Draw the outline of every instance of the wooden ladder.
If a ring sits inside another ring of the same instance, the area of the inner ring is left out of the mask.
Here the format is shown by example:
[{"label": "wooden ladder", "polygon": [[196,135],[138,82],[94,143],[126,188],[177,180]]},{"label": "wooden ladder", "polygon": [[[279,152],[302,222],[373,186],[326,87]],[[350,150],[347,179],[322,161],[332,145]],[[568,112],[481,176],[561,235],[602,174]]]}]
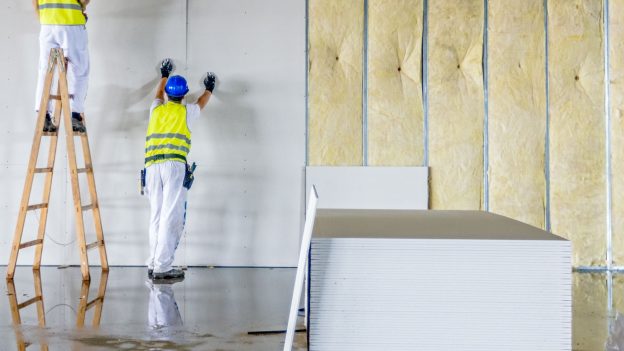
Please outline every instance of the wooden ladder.
[{"label": "wooden ladder", "polygon": [[[27,247],[36,246],[33,270],[39,270],[41,263],[42,254],[48,211],[58,136],[61,125],[59,122],[57,132],[43,132],[44,120],[50,99],[58,100],[55,106],[53,120],[58,121],[63,120],[64,124],[76,222],[76,234],[80,253],[81,271],[83,280],[90,280],[87,250],[99,248],[101,266],[104,271],[108,271],[108,264],[100,213],[100,209],[97,197],[93,167],[87,133],[81,133],[73,132],[67,82],[66,61],[61,48],[53,48],[50,53],[47,72],[45,77],[42,97],[39,110],[26,178],[16,227],[13,240],[11,254],[7,271],[7,279],[12,279],[15,272],[19,251]],[[21,243],[27,212],[40,209],[39,225],[36,240]],[[38,204],[30,204],[30,195],[35,174],[45,174],[45,181],[43,189],[42,201]],[[93,215],[97,240],[91,244],[86,244],[83,211],[92,211]],[[50,138],[47,165],[41,168],[37,168],[37,161],[43,136]],[[82,173],[86,174],[91,203],[87,205],[82,205],[78,177]],[[85,166],[79,169],[77,163],[74,136],[80,136]],[[58,95],[51,95],[51,90],[55,69],[58,69]]]}]

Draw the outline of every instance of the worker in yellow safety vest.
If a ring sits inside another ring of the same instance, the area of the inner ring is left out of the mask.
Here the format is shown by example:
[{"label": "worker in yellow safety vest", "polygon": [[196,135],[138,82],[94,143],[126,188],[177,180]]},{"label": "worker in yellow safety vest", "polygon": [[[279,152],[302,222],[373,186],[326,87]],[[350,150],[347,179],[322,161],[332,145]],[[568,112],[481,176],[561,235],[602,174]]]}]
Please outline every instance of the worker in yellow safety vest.
[{"label": "worker in yellow safety vest", "polygon": [[[88,41],[86,28],[87,16],[85,12],[90,0],[32,0],[33,4],[38,15],[41,26],[39,39],[40,47],[38,83],[36,93],[36,104],[35,111],[39,110],[43,87],[49,55],[52,48],[62,48],[68,63],[67,74],[68,86],[72,116],[72,127],[75,132],[85,132],[85,127],[81,115],[84,111],[84,103],[87,92],[89,69]],[[49,116],[53,106],[51,102],[47,108],[46,117],[43,130],[47,132],[54,132],[58,129]]]},{"label": "worker in yellow safety vest", "polygon": [[[189,175],[187,157],[191,147],[191,128],[210,99],[215,86],[216,78],[214,74],[209,72],[203,82],[205,90],[194,103],[182,103],[183,99],[189,90],[186,80],[179,75],[168,77],[173,70],[173,65],[170,59],[164,59],[161,64],[161,79],[158,85],[155,99],[151,106],[145,146],[145,192],[149,200],[151,213],[150,217],[149,236],[150,251],[147,262],[149,278],[156,280],[166,279],[184,279],[184,271],[173,268],[174,255],[184,228],[187,192],[190,185],[185,179]],[[165,91],[169,100],[165,102],[164,95]]]}]

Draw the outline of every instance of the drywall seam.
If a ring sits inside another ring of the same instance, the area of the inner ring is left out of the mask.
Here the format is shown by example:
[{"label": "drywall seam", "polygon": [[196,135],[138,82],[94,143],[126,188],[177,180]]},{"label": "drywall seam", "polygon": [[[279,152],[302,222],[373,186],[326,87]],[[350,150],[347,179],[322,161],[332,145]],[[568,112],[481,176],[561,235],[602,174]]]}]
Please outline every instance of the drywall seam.
[{"label": "drywall seam", "polygon": [[604,49],[604,80],[605,90],[604,94],[605,114],[605,136],[606,140],[605,147],[605,161],[606,183],[606,227],[607,231],[606,236],[606,266],[610,269],[612,265],[612,223],[611,219],[612,214],[611,181],[611,162],[610,113],[610,81],[609,52],[610,48],[609,25],[609,0],[604,0],[603,5],[603,28],[605,45],[603,45]]},{"label": "drywall seam", "polygon": [[604,264],[606,253],[605,242],[606,226],[606,202],[604,190],[606,186],[605,163],[604,91],[603,12],[602,0],[554,0],[549,3],[550,51],[549,57],[551,136],[551,209],[552,231],[571,240],[574,248],[573,261],[574,266],[590,266]]},{"label": "drywall seam", "polygon": [[488,48],[488,35],[489,31],[488,20],[488,0],[484,0],[484,16],[483,39],[483,59],[482,63],[483,67],[483,79],[484,101],[484,112],[483,145],[483,208],[485,211],[489,211],[489,135],[489,109],[488,102],[489,90],[488,92],[489,85]]},{"label": "drywall seam", "polygon": [[362,82],[363,0],[355,2],[351,0],[311,0],[309,18],[310,18],[309,95],[309,165],[362,165],[362,97]]},{"label": "drywall seam", "polygon": [[184,69],[185,71],[188,69],[189,45],[189,0],[186,0],[185,3],[185,65]]},{"label": "drywall seam", "polygon": [[368,15],[369,0],[364,0],[363,30],[363,45],[362,62],[363,65],[362,70],[363,74],[362,83],[362,148],[363,155],[362,158],[363,166],[368,166],[368,28],[369,24]]},{"label": "drywall seam", "polygon": [[[309,100],[309,71],[310,61],[309,53],[310,49],[309,36],[309,4],[310,0],[305,0],[305,67],[305,159],[305,167],[309,166],[309,107],[310,109]],[[305,189],[304,192],[305,195]]]},{"label": "drywall seam", "polygon": [[368,10],[369,25],[368,36],[368,98],[367,102],[368,110],[367,116],[368,136],[368,164],[375,166],[416,166],[422,164],[423,156],[422,54],[422,30],[423,0],[370,0]]},{"label": "drywall seam", "polygon": [[428,12],[429,0],[423,0],[423,13],[422,46],[421,65],[423,105],[423,165],[428,168],[429,165],[429,121],[428,83]]},{"label": "drywall seam", "polygon": [[547,231],[551,231],[550,197],[550,113],[549,108],[550,104],[549,85],[549,46],[548,44],[549,40],[548,17],[548,0],[543,0],[544,12],[544,20],[545,40],[544,44],[545,58],[545,96],[546,100],[545,109],[546,118],[545,135],[545,153],[544,151],[545,165],[544,169],[545,177],[545,189],[546,193],[545,200],[546,201],[545,208],[545,227]]},{"label": "drywall seam", "polygon": [[468,0],[459,2],[452,0],[429,2],[428,60],[429,132],[429,160],[431,187],[431,209],[482,209],[483,187],[483,128],[484,124],[483,69],[483,38],[484,8],[482,0]]}]

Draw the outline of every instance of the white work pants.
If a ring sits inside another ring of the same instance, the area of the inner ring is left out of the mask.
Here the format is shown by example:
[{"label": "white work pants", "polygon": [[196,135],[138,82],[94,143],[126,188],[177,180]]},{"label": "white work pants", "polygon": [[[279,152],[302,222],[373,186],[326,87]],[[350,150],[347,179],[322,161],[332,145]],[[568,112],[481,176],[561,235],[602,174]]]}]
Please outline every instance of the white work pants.
[{"label": "white work pants", "polygon": [[146,194],[149,199],[151,212],[149,230],[150,256],[147,262],[148,269],[153,269],[155,274],[169,271],[172,267],[175,252],[183,232],[185,219],[187,189],[183,187],[186,164],[175,161],[168,161],[152,165],[146,168]]},{"label": "white work pants", "polygon": [[[84,113],[84,102],[87,94],[88,78],[90,69],[88,49],[88,38],[85,26],[79,25],[70,26],[52,25],[41,25],[39,40],[40,44],[39,69],[35,106],[35,111],[39,111],[43,87],[51,48],[62,48],[65,56],[68,60],[67,77],[69,94],[74,97],[70,98],[71,112]],[[48,112],[53,112],[53,105],[51,102],[48,106]],[[52,86],[54,92],[57,86]]]}]

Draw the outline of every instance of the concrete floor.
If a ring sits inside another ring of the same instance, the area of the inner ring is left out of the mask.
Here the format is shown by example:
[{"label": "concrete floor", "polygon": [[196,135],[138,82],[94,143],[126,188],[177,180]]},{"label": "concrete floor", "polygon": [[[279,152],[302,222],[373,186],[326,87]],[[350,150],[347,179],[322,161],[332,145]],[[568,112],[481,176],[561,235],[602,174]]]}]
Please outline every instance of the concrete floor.
[{"label": "concrete floor", "polygon": [[[40,275],[43,306],[36,302],[20,310],[21,326],[14,328],[11,309],[37,296],[36,278],[29,267],[19,267],[12,285],[4,284],[5,297],[0,299],[0,350],[19,350],[22,344],[31,349],[40,349],[39,345],[46,345],[52,350],[232,350],[274,351],[282,348],[284,334],[249,336],[248,331],[285,329],[295,269],[243,268],[227,268],[220,269],[194,268],[188,269],[186,281],[172,285],[152,285],[146,278],[146,268],[112,268],[105,280],[98,269],[92,269],[92,280],[89,286],[82,285],[79,268],[43,267]],[[575,273],[573,287],[573,351],[624,350],[624,314],[624,279],[624,275]],[[295,345],[297,350],[306,350],[305,335],[299,332]],[[45,328],[39,328],[38,307],[44,312]],[[104,293],[103,305],[99,305],[98,295]],[[0,267],[0,277],[5,275],[6,267]],[[75,326],[83,321],[85,327]]]}]

